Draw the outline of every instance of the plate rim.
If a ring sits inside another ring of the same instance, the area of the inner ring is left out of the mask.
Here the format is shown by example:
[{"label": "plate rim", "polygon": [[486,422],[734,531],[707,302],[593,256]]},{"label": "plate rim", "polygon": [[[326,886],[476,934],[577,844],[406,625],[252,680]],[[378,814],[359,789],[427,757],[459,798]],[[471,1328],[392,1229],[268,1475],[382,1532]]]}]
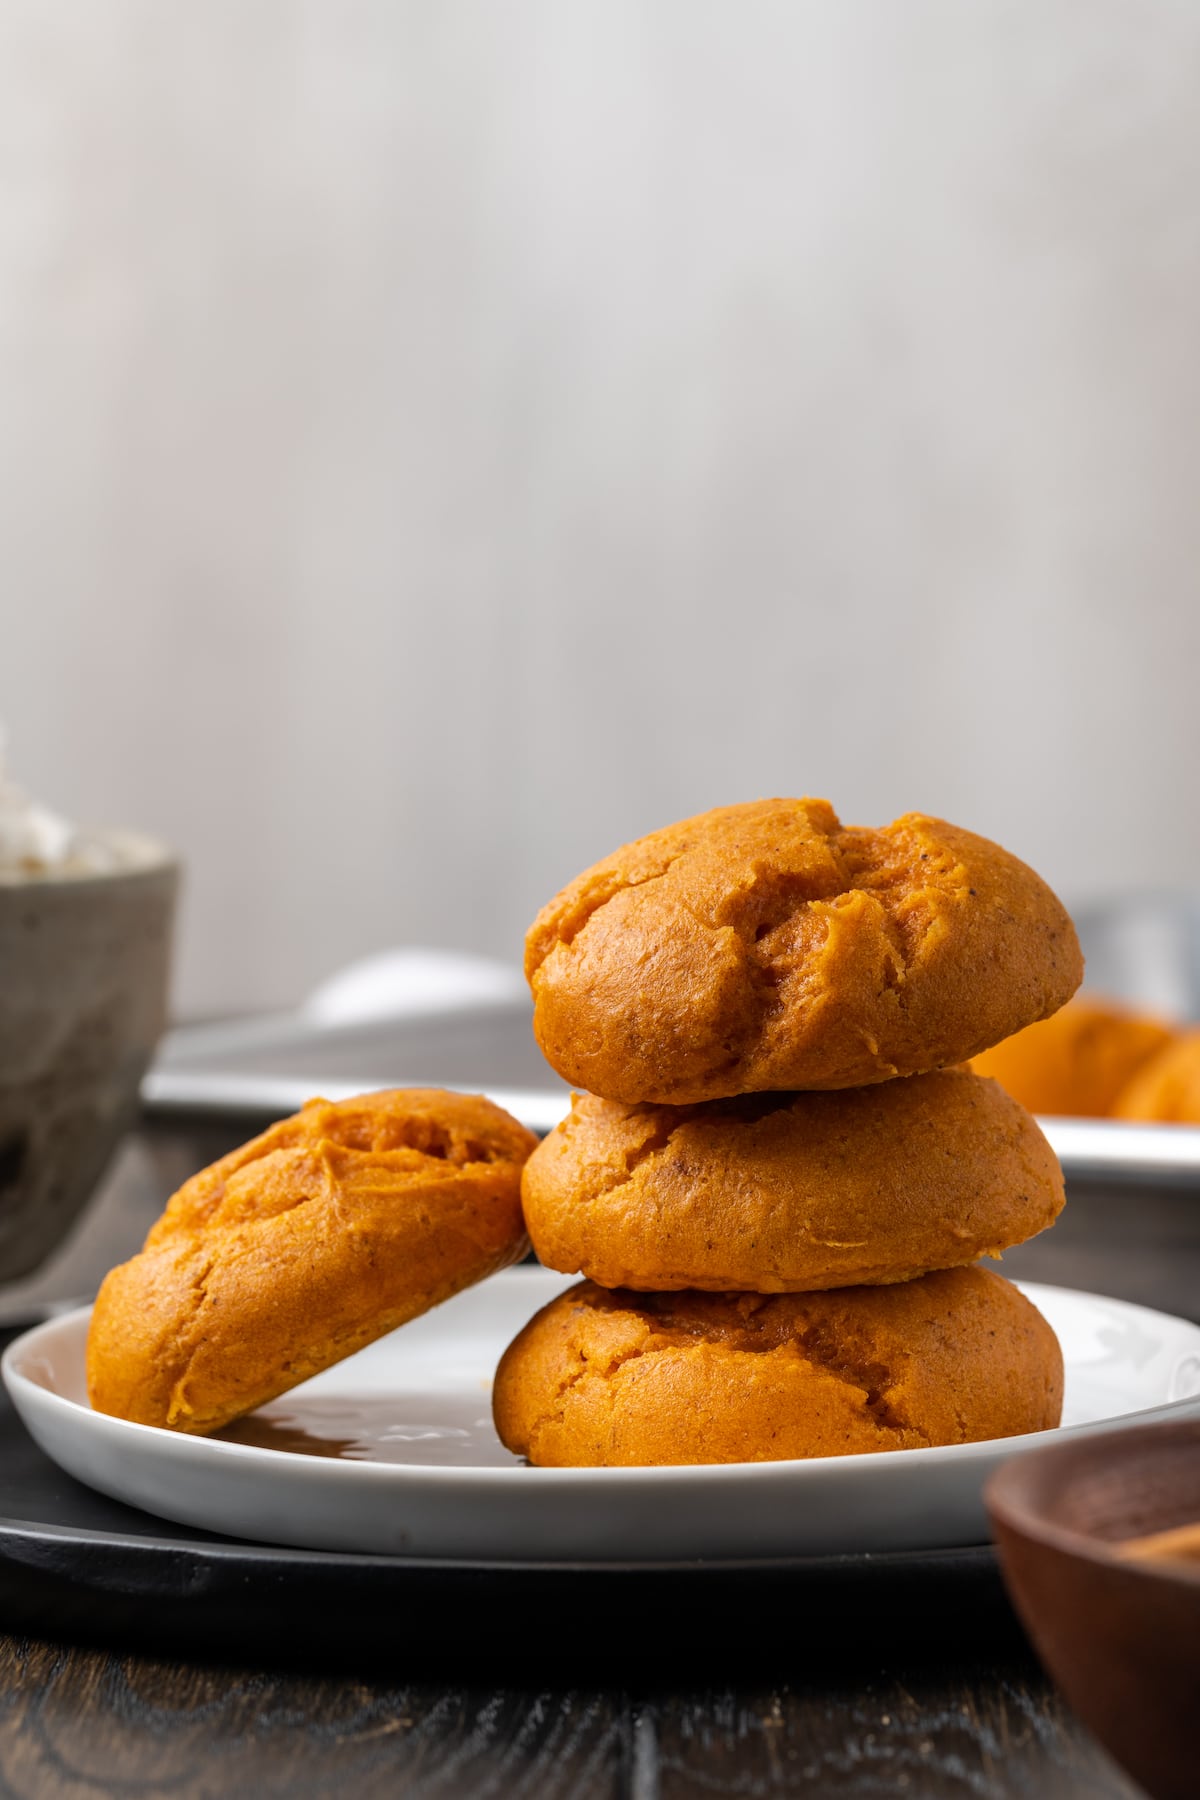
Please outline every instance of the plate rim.
[{"label": "plate rim", "polygon": [[[61,1420],[88,1419],[85,1429],[118,1442],[167,1446],[184,1461],[214,1457],[261,1466],[264,1456],[320,1485],[358,1480],[385,1485],[435,1487],[440,1484],[507,1490],[534,1477],[539,1485],[573,1489],[598,1484],[611,1487],[695,1486],[699,1478],[718,1486],[842,1478],[865,1467],[930,1469],[948,1462],[953,1466],[1003,1446],[1006,1457],[1053,1441],[1200,1413],[1200,1393],[1097,1419],[1002,1438],[837,1456],[734,1463],[660,1464],[638,1466],[537,1468],[515,1460],[510,1465],[385,1463],[366,1459],[319,1458],[306,1453],[235,1443],[201,1434],[187,1434],[104,1414],[30,1378],[16,1363],[44,1338],[81,1329],[93,1310],[89,1305],[38,1324],[14,1339],[0,1355],[0,1377],[24,1427],[29,1429],[25,1406],[42,1407]],[[1047,1283],[1013,1282],[1036,1306],[1041,1295],[1105,1304],[1152,1322],[1164,1321],[1194,1333],[1200,1354],[1200,1323],[1114,1296]],[[535,1267],[504,1270],[495,1279],[555,1276],[556,1272]]]}]

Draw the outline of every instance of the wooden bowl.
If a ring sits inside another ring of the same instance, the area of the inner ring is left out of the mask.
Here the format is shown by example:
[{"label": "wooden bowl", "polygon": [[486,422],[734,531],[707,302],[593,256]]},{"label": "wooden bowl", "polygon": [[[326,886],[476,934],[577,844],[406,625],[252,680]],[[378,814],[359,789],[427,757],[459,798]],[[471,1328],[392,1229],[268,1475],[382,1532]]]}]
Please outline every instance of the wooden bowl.
[{"label": "wooden bowl", "polygon": [[1200,1420],[1127,1429],[1050,1444],[1011,1460],[990,1479],[985,1494],[1006,1585],[1037,1650],[1069,1702],[1110,1753],[1158,1800],[1193,1800],[1200,1791],[1200,1560],[1188,1560],[1184,1548],[1168,1559],[1157,1546],[1131,1542],[1200,1522]]}]

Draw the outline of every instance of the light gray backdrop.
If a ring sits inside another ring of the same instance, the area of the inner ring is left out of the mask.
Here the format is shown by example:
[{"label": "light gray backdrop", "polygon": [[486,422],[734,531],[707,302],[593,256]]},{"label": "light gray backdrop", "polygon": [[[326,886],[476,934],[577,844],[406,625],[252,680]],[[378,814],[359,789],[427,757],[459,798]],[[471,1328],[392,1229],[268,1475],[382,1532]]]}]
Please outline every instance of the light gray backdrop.
[{"label": "light gray backdrop", "polygon": [[0,697],[16,773],[63,810],[151,827],[179,844],[191,868],[177,998],[184,1012],[287,1001],[351,956],[397,941],[461,944],[515,957],[526,921],[562,880],[627,837],[711,804],[778,791],[824,793],[855,823],[919,806],[999,837],[1075,898],[1147,882],[1200,883],[1195,797],[1200,544],[1200,9],[1170,0],[827,0],[604,0],[420,0],[0,0]]}]

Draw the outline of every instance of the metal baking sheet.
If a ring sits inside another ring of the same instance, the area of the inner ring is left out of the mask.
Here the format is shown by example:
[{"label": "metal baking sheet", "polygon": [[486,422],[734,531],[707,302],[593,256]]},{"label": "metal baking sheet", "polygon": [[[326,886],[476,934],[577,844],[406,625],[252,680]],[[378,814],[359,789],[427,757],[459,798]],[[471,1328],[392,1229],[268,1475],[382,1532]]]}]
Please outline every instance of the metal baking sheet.
[{"label": "metal baking sheet", "polygon": [[382,1019],[327,1027],[297,1014],[180,1029],[169,1034],[143,1083],[143,1103],[150,1113],[235,1116],[259,1121],[292,1113],[316,1093],[333,1100],[384,1086],[432,1086],[487,1094],[537,1132],[547,1132],[568,1110],[568,1090],[546,1066],[532,1034],[530,1005],[523,1000],[408,1019]]},{"label": "metal baking sheet", "polygon": [[1042,1117],[1038,1122],[1055,1151],[1068,1180],[1200,1188],[1200,1128],[1192,1126],[1127,1123],[1119,1120]]},{"label": "metal baking sheet", "polygon": [[[568,1108],[568,1089],[547,1069],[532,1035],[530,1008],[523,1001],[418,1020],[386,1020],[333,1028],[316,1026],[298,1015],[172,1032],[143,1084],[143,1100],[150,1113],[242,1119],[256,1125],[295,1111],[316,1093],[335,1100],[381,1086],[435,1086],[485,1093],[538,1133],[551,1130]],[[1040,1122],[1070,1180],[1200,1187],[1200,1127],[1044,1117]]]}]

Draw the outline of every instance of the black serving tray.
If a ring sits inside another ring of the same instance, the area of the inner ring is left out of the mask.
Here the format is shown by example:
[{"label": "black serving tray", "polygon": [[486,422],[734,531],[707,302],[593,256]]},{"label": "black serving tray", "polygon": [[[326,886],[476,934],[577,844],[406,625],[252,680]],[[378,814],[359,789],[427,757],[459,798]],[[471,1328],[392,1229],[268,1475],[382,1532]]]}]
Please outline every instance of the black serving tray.
[{"label": "black serving tray", "polygon": [[940,1656],[1022,1642],[989,1548],[755,1561],[658,1565],[467,1563],[300,1550],[234,1540],[169,1523],[95,1493],[65,1474],[37,1448],[0,1390],[0,1630],[188,1657],[315,1666],[400,1666],[415,1675],[496,1673],[514,1665],[564,1678],[674,1678],[688,1672],[715,1679],[787,1658],[788,1667],[881,1660],[928,1650]]}]

